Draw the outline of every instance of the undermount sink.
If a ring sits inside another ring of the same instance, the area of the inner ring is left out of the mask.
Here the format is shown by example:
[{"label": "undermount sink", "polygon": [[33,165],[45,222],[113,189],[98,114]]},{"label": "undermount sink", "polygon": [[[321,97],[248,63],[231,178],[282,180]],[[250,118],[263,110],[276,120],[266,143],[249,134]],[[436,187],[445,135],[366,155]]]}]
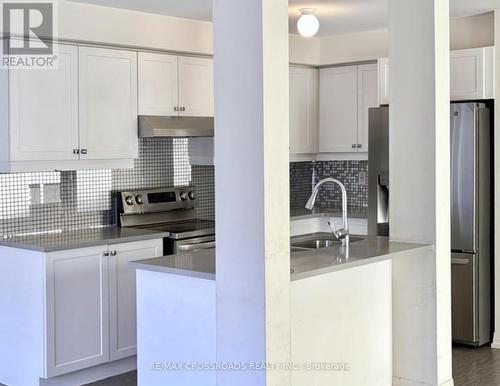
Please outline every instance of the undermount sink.
[{"label": "undermount sink", "polygon": [[[340,240],[334,239],[329,238],[329,239],[322,238],[320,239],[313,239],[300,241],[296,242],[292,242],[291,246],[295,248],[312,249],[317,249],[326,248],[342,244]],[[350,236],[349,242],[351,243],[364,240],[362,237]]]}]

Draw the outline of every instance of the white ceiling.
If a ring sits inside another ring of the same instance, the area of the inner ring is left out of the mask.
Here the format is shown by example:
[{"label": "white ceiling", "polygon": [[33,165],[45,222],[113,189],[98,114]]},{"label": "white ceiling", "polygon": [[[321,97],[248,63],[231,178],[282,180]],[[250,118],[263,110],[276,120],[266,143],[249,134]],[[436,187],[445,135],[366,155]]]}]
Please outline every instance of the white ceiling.
[{"label": "white ceiling", "polygon": [[[299,15],[298,9],[306,7],[317,9],[316,13],[320,21],[320,30],[317,36],[322,36],[384,28],[387,24],[387,0],[289,0],[290,32],[296,33],[296,20]],[[71,0],[78,2],[112,7],[129,9],[177,17],[202,20],[211,20],[212,14],[211,9],[213,0]],[[500,8],[500,0],[450,0],[452,17],[460,17],[484,13],[496,8]]]}]

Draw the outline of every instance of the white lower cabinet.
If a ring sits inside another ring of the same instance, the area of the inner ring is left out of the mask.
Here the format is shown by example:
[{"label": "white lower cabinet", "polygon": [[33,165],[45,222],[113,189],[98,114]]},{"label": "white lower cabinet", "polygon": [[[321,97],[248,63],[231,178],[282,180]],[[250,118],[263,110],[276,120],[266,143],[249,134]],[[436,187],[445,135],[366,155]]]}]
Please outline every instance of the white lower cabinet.
[{"label": "white lower cabinet", "polygon": [[103,247],[95,247],[47,254],[46,265],[46,276],[47,376],[52,377],[106,362],[109,358],[108,316],[109,312],[108,293],[108,262],[103,253]]},{"label": "white lower cabinet", "polygon": [[143,241],[48,253],[46,257],[46,291],[45,295],[46,313],[46,376],[53,377],[136,354],[136,314],[135,271],[128,267],[128,261],[160,256],[162,252],[162,239]]},{"label": "white lower cabinet", "polygon": [[136,285],[135,270],[130,268],[127,264],[131,261],[140,259],[146,257],[153,257],[161,255],[162,249],[162,242],[157,240],[151,241],[144,241],[110,246],[109,265],[109,311],[110,333],[109,339],[110,355],[110,360],[115,360],[127,357],[136,354]]}]

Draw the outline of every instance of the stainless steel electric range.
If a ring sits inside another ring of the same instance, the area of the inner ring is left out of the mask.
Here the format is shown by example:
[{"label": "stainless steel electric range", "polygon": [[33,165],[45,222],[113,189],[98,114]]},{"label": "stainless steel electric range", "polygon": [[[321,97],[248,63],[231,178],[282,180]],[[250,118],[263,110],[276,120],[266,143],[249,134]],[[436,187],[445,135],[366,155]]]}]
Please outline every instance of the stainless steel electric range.
[{"label": "stainless steel electric range", "polygon": [[169,236],[164,238],[163,254],[166,255],[215,247],[215,222],[211,220],[203,220],[196,217],[196,208],[199,204],[195,186],[121,191],[115,193],[117,224],[122,227],[145,228],[169,233]]}]

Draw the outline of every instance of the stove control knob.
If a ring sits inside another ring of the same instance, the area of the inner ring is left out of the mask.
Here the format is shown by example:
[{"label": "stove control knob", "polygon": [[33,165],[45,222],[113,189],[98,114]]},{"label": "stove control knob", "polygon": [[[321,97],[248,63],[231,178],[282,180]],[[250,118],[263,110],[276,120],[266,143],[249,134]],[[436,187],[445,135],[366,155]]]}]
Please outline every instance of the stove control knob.
[{"label": "stove control knob", "polygon": [[181,192],[180,194],[180,198],[182,201],[186,201],[188,198],[188,194],[185,192]]},{"label": "stove control knob", "polygon": [[137,195],[135,198],[136,203],[140,205],[143,204],[144,200],[143,202],[143,198],[142,195]]},{"label": "stove control knob", "polygon": [[125,197],[125,201],[127,205],[132,205],[134,204],[134,200],[132,196],[129,195]]},{"label": "stove control knob", "polygon": [[194,191],[190,191],[188,194],[190,200],[194,200],[196,199],[196,195]]}]

